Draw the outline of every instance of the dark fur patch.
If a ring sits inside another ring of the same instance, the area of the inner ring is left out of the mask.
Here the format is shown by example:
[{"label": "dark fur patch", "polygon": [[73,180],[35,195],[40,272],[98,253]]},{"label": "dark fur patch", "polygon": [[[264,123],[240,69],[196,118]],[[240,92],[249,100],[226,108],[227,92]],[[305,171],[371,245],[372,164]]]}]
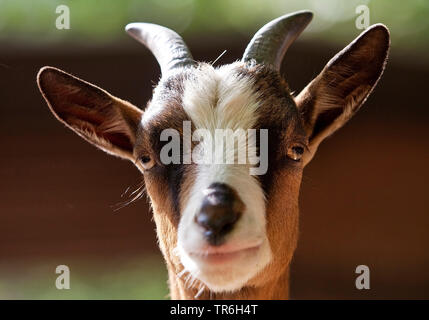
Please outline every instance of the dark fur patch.
[{"label": "dark fur patch", "polygon": [[[287,146],[292,143],[296,142],[306,144],[306,135],[300,115],[286,82],[279,73],[269,68],[262,65],[257,65],[249,64],[239,70],[240,74],[254,78],[255,90],[260,93],[260,101],[261,105],[258,111],[258,120],[256,129],[268,129],[268,170],[265,175],[257,176],[260,182],[268,201],[277,171],[287,168],[293,170],[300,167],[297,163],[289,159],[286,154]],[[259,147],[259,134],[257,144]]]},{"label": "dark fur patch", "polygon": [[[160,83],[157,90],[161,90],[158,100],[152,100],[148,105],[147,109],[162,107],[162,111],[144,123],[144,125],[139,127],[135,150],[136,157],[149,156],[155,160],[157,164],[153,169],[149,170],[146,174],[152,176],[150,180],[158,183],[162,183],[166,186],[160,190],[169,194],[162,194],[166,202],[169,201],[174,211],[174,218],[178,220],[180,216],[180,195],[183,175],[186,168],[183,164],[178,164],[163,165],[160,160],[160,152],[162,148],[169,141],[160,141],[161,132],[165,129],[170,128],[178,131],[182,135],[184,121],[190,121],[189,117],[185,113],[182,106],[183,86],[183,82],[187,78],[188,74],[184,72],[176,75]],[[181,155],[183,146],[180,145]]]},{"label": "dark fur patch", "polygon": [[[255,92],[259,93],[259,101],[261,105],[256,115],[258,119],[255,129],[268,129],[269,152],[268,156],[269,164],[268,171],[265,175],[257,177],[260,181],[265,194],[269,197],[270,191],[276,171],[282,169],[286,166],[293,168],[297,167],[296,163],[287,160],[286,151],[287,145],[292,142],[305,143],[305,132],[297,108],[284,79],[275,71],[264,66],[247,64],[239,66],[235,71],[239,77],[249,77],[253,79]],[[155,158],[158,164],[158,168],[149,171],[147,175],[159,175],[158,181],[167,184],[162,190],[168,190],[168,199],[174,209],[174,217],[180,217],[182,194],[185,176],[193,170],[194,165],[161,165],[159,157],[160,151],[165,142],[160,141],[160,133],[168,127],[179,131],[182,136],[183,120],[191,121],[182,106],[183,86],[185,80],[192,76],[192,71],[188,70],[160,83],[160,92],[158,100],[151,101],[149,108],[161,103],[163,110],[140,127],[135,151],[136,155],[149,155]],[[257,145],[259,145],[259,135],[257,135]]]}]

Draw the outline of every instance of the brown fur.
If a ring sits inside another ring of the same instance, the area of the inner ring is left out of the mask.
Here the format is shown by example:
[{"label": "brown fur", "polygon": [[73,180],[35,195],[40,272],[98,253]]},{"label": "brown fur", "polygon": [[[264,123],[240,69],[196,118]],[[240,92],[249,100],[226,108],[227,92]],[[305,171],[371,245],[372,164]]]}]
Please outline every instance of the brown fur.
[{"label": "brown fur", "polygon": [[[371,28],[332,59],[321,73],[294,99],[290,93],[287,85],[276,70],[252,62],[239,65],[235,71],[239,76],[252,78],[255,91],[259,94],[261,103],[258,113],[257,129],[269,129],[269,168],[266,174],[258,177],[266,196],[266,230],[273,257],[272,261],[240,290],[232,293],[214,293],[206,290],[198,297],[202,299],[287,299],[289,295],[289,266],[297,244],[299,215],[298,200],[303,168],[309,162],[321,141],[347,122],[360,107],[373,89],[381,75],[387,58],[389,43],[389,34],[384,26],[379,25]],[[159,101],[151,101],[150,105],[162,105],[162,112],[141,125],[142,112],[137,108],[86,82],[53,68],[43,68],[38,74],[38,84],[43,96],[57,119],[91,143],[112,154],[132,160],[144,174],[146,188],[151,200],[160,248],[165,258],[169,275],[170,292],[173,299],[194,299],[200,286],[197,280],[192,287],[187,283],[186,275],[178,276],[184,268],[174,250],[177,243],[177,231],[181,210],[188,198],[195,176],[195,164],[163,166],[158,159],[159,151],[163,144],[158,139],[162,129],[173,128],[181,132],[183,120],[189,120],[181,105],[181,97],[183,93],[183,81],[192,75],[192,68],[161,82],[159,89],[162,93]],[[307,148],[302,161],[294,161],[288,157],[287,151],[297,143]],[[158,165],[145,171],[140,160],[144,155],[154,158]]]}]

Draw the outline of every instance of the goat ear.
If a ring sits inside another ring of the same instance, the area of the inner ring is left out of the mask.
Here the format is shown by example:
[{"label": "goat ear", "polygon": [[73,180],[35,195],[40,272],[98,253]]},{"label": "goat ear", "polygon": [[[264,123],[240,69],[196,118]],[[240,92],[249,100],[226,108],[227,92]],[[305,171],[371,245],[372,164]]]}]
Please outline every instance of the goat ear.
[{"label": "goat ear", "polygon": [[356,113],[367,98],[377,83],[384,69],[387,59],[390,43],[388,30],[384,25],[379,24],[371,26],[332,59],[328,63],[322,71],[296,98],[296,104],[302,116],[309,143],[310,150],[304,158],[304,164],[309,163],[322,140],[330,135],[342,126]]},{"label": "goat ear", "polygon": [[86,140],[106,152],[126,159],[133,160],[133,152],[137,129],[143,112],[136,107],[111,95],[105,91],[58,69],[50,67],[43,67],[37,75],[37,82],[40,90],[50,109],[57,119]]}]

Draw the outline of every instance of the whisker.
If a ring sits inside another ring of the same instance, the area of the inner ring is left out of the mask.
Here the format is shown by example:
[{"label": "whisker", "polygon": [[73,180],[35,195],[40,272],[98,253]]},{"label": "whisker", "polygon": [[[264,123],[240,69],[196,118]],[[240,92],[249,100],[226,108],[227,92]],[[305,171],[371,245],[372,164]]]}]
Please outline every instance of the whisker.
[{"label": "whisker", "polygon": [[144,196],[145,192],[145,188],[144,181],[141,181],[133,192],[129,193],[130,189],[130,187],[129,187],[122,193],[121,198],[128,197],[128,199],[126,200],[110,206],[115,213],[119,210],[140,199]]},{"label": "whisker", "polygon": [[121,198],[123,198],[129,190],[130,188],[130,186],[128,187],[127,188],[121,195]]},{"label": "whisker", "polygon": [[192,278],[192,274],[190,272],[187,277],[185,279],[185,287],[188,288],[189,288],[188,283],[191,278]]},{"label": "whisker", "polygon": [[184,268],[183,270],[178,273],[177,272],[177,276],[180,280],[181,278],[181,277],[188,271]]},{"label": "whisker", "polygon": [[224,55],[227,51],[228,50],[224,50],[211,64],[212,66]]},{"label": "whisker", "polygon": [[191,283],[191,288],[193,288],[197,281],[197,278],[195,277],[193,277]]},{"label": "whisker", "polygon": [[204,291],[205,288],[203,284],[201,284],[200,288],[196,295],[195,294],[194,298],[197,299],[201,296]]}]

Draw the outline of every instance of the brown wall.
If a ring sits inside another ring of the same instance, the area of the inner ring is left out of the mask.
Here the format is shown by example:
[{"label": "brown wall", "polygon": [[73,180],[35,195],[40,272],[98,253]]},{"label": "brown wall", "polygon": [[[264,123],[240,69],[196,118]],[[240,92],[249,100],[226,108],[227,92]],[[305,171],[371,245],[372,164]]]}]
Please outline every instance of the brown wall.
[{"label": "brown wall", "polygon": [[[412,61],[402,60],[393,54],[383,79],[360,113],[342,130],[323,144],[314,160],[305,170],[301,201],[301,235],[292,270],[292,298],[429,298],[429,215],[426,184],[429,179],[427,164],[429,154],[427,126],[429,115],[426,99],[429,65],[417,65]],[[14,264],[22,260],[30,261],[62,256],[90,257],[111,260],[119,256],[130,256],[143,252],[159,255],[153,225],[145,198],[115,213],[109,206],[122,201],[121,194],[129,186],[136,186],[141,179],[131,163],[110,157],[92,147],[54,120],[36,88],[35,75],[42,65],[58,66],[142,107],[150,96],[152,85],[158,78],[158,68],[154,59],[142,47],[135,44],[121,48],[105,48],[97,50],[63,49],[59,52],[50,50],[26,51],[11,50],[0,55],[0,132],[2,148],[0,162],[0,265]],[[284,71],[293,89],[298,91],[322,68],[324,64],[339,48],[327,48],[323,45],[298,43],[287,55]],[[239,58],[245,46],[245,38],[228,42],[195,40],[189,42],[196,59],[211,61],[226,48],[229,52],[218,63],[227,63]],[[369,265],[371,272],[371,291],[359,291],[354,288],[355,268],[361,264]]]}]

